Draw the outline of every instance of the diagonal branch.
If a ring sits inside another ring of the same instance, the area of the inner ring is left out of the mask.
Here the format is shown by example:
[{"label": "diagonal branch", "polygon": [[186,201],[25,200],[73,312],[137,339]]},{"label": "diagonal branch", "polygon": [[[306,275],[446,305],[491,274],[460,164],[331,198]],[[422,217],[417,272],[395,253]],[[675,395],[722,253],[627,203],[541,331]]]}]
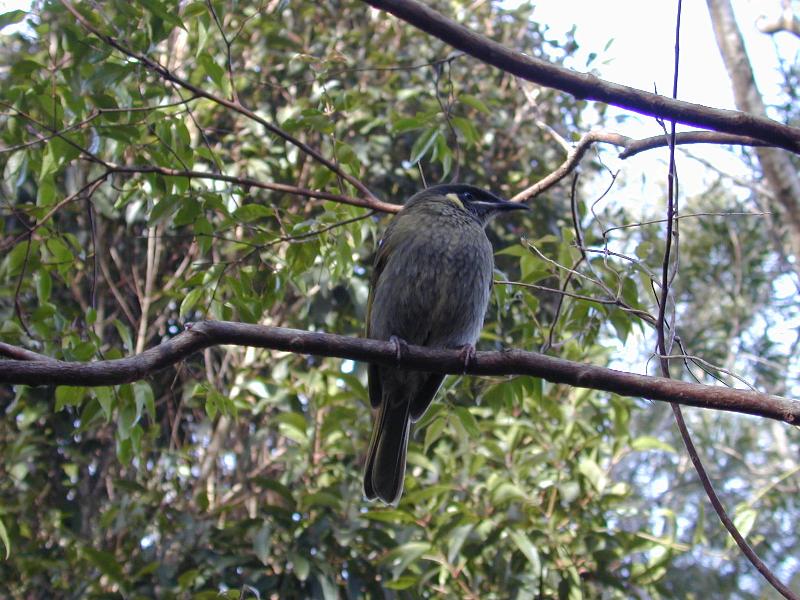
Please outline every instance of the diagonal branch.
[{"label": "diagonal branch", "polygon": [[[607,143],[623,148],[617,158],[626,159],[645,151],[668,146],[671,138],[663,135],[640,139],[635,139],[615,132],[603,130],[594,130],[586,133],[573,145],[568,147],[567,156],[563,163],[549,174],[511,198],[512,202],[526,202],[554,186],[570,173],[574,171],[591,145],[597,143]],[[705,131],[692,131],[675,134],[675,145],[708,143],[715,144],[754,146],[770,145],[752,137]]]},{"label": "diagonal branch", "polygon": [[569,93],[578,98],[598,101],[659,118],[727,133],[754,137],[773,145],[800,154],[800,129],[788,126],[767,118],[737,111],[716,109],[655,94],[627,86],[605,81],[591,74],[576,72],[510,49],[446,17],[416,0],[365,0],[369,5],[386,11],[477,59],[524,79]]},{"label": "diagonal branch", "polygon": [[87,30],[107,44],[140,63],[166,81],[171,82],[191,92],[196,96],[205,98],[234,111],[258,123],[268,131],[295,146],[302,151],[349,183],[369,200],[378,202],[378,199],[363,182],[347,173],[336,164],[324,156],[320,152],[291,135],[287,132],[261,117],[235,100],[229,100],[213,94],[180,77],[162,65],[145,55],[134,51],[113,37],[99,30],[67,0],[61,0],[62,4],[78,21]]},{"label": "diagonal branch", "polygon": [[395,213],[401,209],[402,205],[382,201],[375,198],[364,198],[305,188],[292,185],[274,182],[266,182],[250,178],[203,171],[189,170],[179,170],[166,167],[151,165],[119,165],[111,163],[103,163],[111,173],[133,174],[138,173],[155,173],[170,177],[196,179],[205,179],[236,184],[246,188],[251,187],[311,198],[323,199],[382,212]]},{"label": "diagonal branch", "polygon": [[539,377],[551,382],[611,392],[621,395],[760,416],[792,424],[800,424],[800,402],[759,392],[699,384],[642,375],[575,362],[526,351],[478,352],[465,371],[463,357],[455,350],[408,346],[398,361],[396,346],[392,342],[274,327],[223,321],[203,321],[194,323],[178,336],[140,354],[121,359],[83,363],[36,359],[35,355],[6,344],[0,344],[0,355],[11,356],[18,360],[0,360],[0,383],[34,385],[72,385],[93,386],[122,384],[138,380],[177,363],[202,349],[221,344],[242,345],[306,354],[336,357],[439,373],[483,375],[523,375]]}]

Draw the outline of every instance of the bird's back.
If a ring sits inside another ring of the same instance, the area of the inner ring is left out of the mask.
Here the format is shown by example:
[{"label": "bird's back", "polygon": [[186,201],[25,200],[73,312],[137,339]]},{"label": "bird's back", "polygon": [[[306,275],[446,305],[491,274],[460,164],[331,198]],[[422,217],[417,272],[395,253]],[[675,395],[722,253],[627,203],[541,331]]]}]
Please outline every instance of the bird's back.
[{"label": "bird's back", "polygon": [[493,264],[492,249],[481,224],[445,199],[428,200],[409,206],[395,218],[385,234],[379,253],[380,272],[374,284],[369,323],[369,337],[386,340],[393,334],[409,343],[437,347],[452,347],[474,344],[480,332],[490,293]]},{"label": "bird's back", "polygon": [[[377,339],[399,338],[409,344],[451,348],[473,346],[478,338],[489,299],[493,267],[493,252],[478,214],[467,210],[451,186],[442,193],[430,190],[415,196],[391,222],[378,249],[372,281],[368,315],[368,336]],[[402,491],[410,426],[424,414],[434,397],[443,379],[443,375],[375,365],[369,365],[369,392],[371,405],[378,410],[365,466],[364,491],[367,498],[379,498],[388,503],[396,502]]]}]

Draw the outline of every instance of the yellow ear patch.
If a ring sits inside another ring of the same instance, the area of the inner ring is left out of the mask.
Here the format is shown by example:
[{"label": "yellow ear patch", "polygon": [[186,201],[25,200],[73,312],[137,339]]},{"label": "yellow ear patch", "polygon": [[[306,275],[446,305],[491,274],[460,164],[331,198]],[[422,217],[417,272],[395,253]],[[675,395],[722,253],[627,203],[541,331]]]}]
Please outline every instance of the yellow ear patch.
[{"label": "yellow ear patch", "polygon": [[446,198],[458,207],[463,210],[464,206],[460,199],[458,198],[457,194],[451,192],[451,193],[446,194]]}]

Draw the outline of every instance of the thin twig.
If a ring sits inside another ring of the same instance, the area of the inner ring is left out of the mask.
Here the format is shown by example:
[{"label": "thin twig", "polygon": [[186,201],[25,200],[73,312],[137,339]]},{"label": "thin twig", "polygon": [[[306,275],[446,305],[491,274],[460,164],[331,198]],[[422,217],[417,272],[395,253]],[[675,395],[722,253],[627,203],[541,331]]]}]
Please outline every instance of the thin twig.
[{"label": "thin twig", "polygon": [[[767,565],[762,561],[744,538],[728,515],[717,494],[696,449],[685,421],[680,405],[673,402],[671,405],[676,422],[690,458],[705,491],[717,515],[746,557],[775,589],[785,597],[794,600],[799,598],[773,574]],[[668,193],[667,226],[664,257],[662,267],[662,291],[657,322],[659,358],[662,376],[669,378],[669,362],[664,327],[664,320],[667,301],[672,279],[677,272],[670,274],[670,253],[673,235],[673,226],[678,227],[675,217],[678,213],[677,200],[677,179],[675,161],[675,145],[676,123],[673,119],[671,123],[670,138],[670,154],[668,180]],[[673,97],[677,98],[678,80],[678,71],[680,52],[680,32],[682,0],[678,0],[675,39],[675,57],[673,87]]]},{"label": "thin twig", "polygon": [[140,63],[166,81],[173,82],[196,95],[205,98],[234,111],[260,124],[264,129],[296,147],[304,153],[310,156],[349,183],[363,195],[368,202],[375,203],[380,202],[364,183],[349,174],[316,150],[236,101],[231,101],[211,93],[178,76],[162,65],[145,55],[137,52],[129,48],[112,36],[104,33],[99,30],[73,6],[69,0],[61,0],[62,5],[75,17],[82,26],[107,44]]}]

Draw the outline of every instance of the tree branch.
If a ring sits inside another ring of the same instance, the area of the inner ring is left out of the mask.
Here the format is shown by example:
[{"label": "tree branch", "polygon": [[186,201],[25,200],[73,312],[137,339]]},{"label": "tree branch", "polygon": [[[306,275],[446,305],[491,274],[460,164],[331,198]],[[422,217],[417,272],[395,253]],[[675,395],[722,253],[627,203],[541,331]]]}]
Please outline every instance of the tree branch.
[{"label": "tree branch", "polygon": [[227,182],[247,188],[251,187],[280,192],[288,194],[333,201],[344,204],[371,209],[382,212],[395,213],[401,209],[402,205],[382,201],[375,198],[364,198],[332,193],[320,190],[314,190],[287,184],[272,182],[266,182],[250,178],[203,171],[189,170],[180,170],[152,165],[120,165],[103,162],[110,172],[125,174],[148,173],[157,173],[169,177],[180,177],[192,179],[204,179]]},{"label": "tree branch", "polygon": [[773,34],[784,31],[800,38],[800,19],[792,11],[791,6],[786,6],[777,17],[770,18],[764,15],[759,18],[756,25],[760,32],[767,34]]},{"label": "tree branch", "polygon": [[0,360],[0,384],[100,386],[121,384],[139,380],[172,365],[205,348],[221,344],[244,345],[300,353],[343,358],[372,363],[440,373],[482,375],[525,375],[539,377],[551,382],[692,406],[754,415],[794,424],[800,423],[800,402],[764,393],[692,383],[642,375],[574,362],[527,351],[479,352],[466,370],[458,350],[407,346],[398,362],[395,343],[299,330],[223,321],[202,321],[187,326],[187,330],[162,344],[137,355],[121,359],[83,363],[36,359],[36,355],[5,344],[0,345],[0,355],[16,357],[27,356],[27,360]]},{"label": "tree branch", "polygon": [[107,44],[140,63],[163,79],[173,83],[191,92],[196,96],[205,98],[234,111],[260,124],[264,129],[296,147],[349,183],[369,200],[378,202],[379,200],[362,181],[347,173],[336,164],[322,155],[320,152],[301,141],[279,127],[271,123],[236,101],[232,101],[210,93],[175,74],[167,68],[145,55],[135,52],[110,35],[104,33],[98,29],[67,0],[61,0],[62,5],[69,11],[84,28]]},{"label": "tree branch", "polygon": [[602,80],[591,74],[576,72],[512,50],[446,17],[415,0],[364,0],[368,4],[388,12],[460,50],[484,62],[524,79],[569,93],[578,98],[598,101],[659,118],[737,135],[751,136],[800,155],[800,129],[788,126],[764,117],[737,111],[710,108],[705,106],[669,98],[634,88]]},{"label": "tree branch", "polygon": [[[623,148],[617,158],[626,159],[645,151],[668,146],[670,142],[670,137],[663,135],[640,139],[636,139],[614,132],[603,130],[594,130],[586,133],[573,145],[568,149],[566,158],[562,164],[549,174],[511,198],[512,202],[525,202],[551,188],[576,169],[588,149],[595,143],[607,143]],[[764,146],[771,145],[752,137],[705,131],[689,131],[675,134],[675,143],[679,145],[706,143],[732,145],[755,146]]]}]

